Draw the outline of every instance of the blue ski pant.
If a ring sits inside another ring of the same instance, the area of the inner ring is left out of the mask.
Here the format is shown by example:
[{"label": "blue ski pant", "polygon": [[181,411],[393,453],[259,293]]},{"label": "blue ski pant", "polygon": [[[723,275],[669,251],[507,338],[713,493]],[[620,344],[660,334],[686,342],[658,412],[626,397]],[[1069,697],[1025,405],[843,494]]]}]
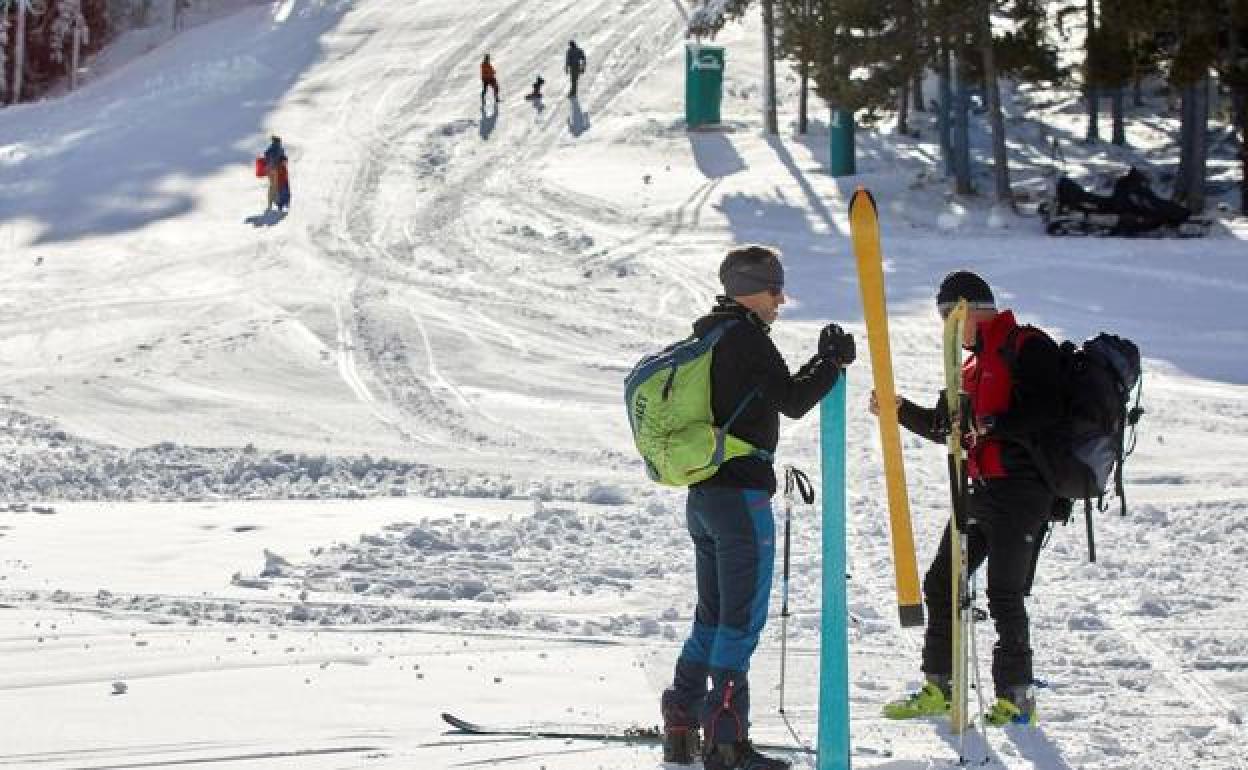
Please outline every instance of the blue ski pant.
[{"label": "blue ski pant", "polygon": [[[672,696],[692,713],[699,713],[708,743],[736,741],[747,737],[749,708],[748,672],[750,660],[766,622],[775,557],[775,524],[768,490],[710,487],[689,489],[686,512],[687,526],[696,551],[697,605],[693,627],[678,659],[672,689]],[[712,683],[708,693],[708,675]]]}]

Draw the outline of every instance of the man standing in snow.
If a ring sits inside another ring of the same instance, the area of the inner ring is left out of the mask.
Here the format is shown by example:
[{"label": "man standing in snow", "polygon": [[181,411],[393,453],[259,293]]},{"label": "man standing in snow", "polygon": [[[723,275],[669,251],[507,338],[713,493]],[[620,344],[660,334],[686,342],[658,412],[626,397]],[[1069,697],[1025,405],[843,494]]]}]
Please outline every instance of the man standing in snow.
[{"label": "man standing in snow", "polygon": [[480,75],[482,83],[481,100],[482,107],[484,108],[487,90],[493,88],[494,104],[497,105],[499,100],[499,88],[497,83],[495,70],[491,63],[490,56],[487,52],[484,57],[480,65]]},{"label": "man standing in snow", "polygon": [[[936,305],[943,319],[963,299],[969,304],[962,346],[971,352],[961,371],[966,401],[962,418],[969,480],[964,527],[968,543],[968,569],[972,572],[987,560],[987,598],[999,639],[993,649],[992,675],[997,699],[986,718],[990,724],[1036,723],[1029,625],[1025,602],[1035,554],[1056,502],[1025,443],[1056,428],[1060,416],[1058,349],[1052,340],[1038,329],[1018,326],[1010,309],[998,311],[990,286],[975,273],[959,271],[948,274],[939,288]],[[922,661],[925,683],[919,691],[883,707],[886,718],[905,719],[946,714],[951,709],[952,617],[951,535],[947,527],[923,585],[928,614]],[[899,422],[917,435],[944,444],[950,431],[943,391],[933,409],[924,409],[898,396],[897,406]],[[873,392],[869,411],[878,413],[879,406]]]},{"label": "man standing in snow", "polygon": [[271,139],[271,143],[264,154],[268,183],[268,208],[278,207],[283,210],[289,206],[290,198],[289,182],[286,168],[287,158],[280,137],[273,135]]},{"label": "man standing in snow", "polygon": [[565,71],[570,79],[570,87],[569,98],[577,98],[577,86],[579,78],[585,71],[587,63],[586,56],[582,49],[578,47],[575,41],[570,41],[565,58]]},{"label": "man standing in snow", "polygon": [[[777,488],[772,462],[754,454],[726,461],[714,476],[689,488],[686,511],[687,525],[696,550],[697,606],[692,631],[678,658],[672,685],[662,695],[665,762],[690,763],[704,730],[703,762],[706,770],[785,770],[789,763],[759,754],[749,742],[749,663],[766,620],[775,553],[774,521],[770,501]],[[718,272],[725,291],[711,312],[694,323],[694,334],[700,338],[722,323],[735,321],[714,348],[710,375],[713,412],[717,426],[732,420],[732,433],[769,456],[777,447],[780,413],[795,420],[809,412],[835,384],[843,368],[855,360],[855,339],[833,323],[821,330],[817,354],[793,375],[768,334],[785,301],[783,268],[778,253],[763,246],[747,246],[729,251]]]}]

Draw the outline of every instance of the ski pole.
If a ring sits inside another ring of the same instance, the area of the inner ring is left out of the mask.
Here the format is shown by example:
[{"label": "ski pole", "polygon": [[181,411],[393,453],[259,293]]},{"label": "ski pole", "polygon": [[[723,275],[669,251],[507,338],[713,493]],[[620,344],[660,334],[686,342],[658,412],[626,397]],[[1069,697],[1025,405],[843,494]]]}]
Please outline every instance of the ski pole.
[{"label": "ski pole", "polygon": [[973,665],[973,685],[976,691],[981,737],[984,744],[984,755],[978,764],[983,765],[989,764],[991,760],[991,747],[988,741],[987,731],[984,725],[985,704],[980,673],[980,668],[976,640],[976,629],[975,624],[982,619],[980,615],[981,611],[976,604],[978,585],[978,571],[971,574],[968,615],[969,641],[969,647]]},{"label": "ski pole", "polygon": [[779,705],[779,712],[787,723],[784,704],[787,661],[787,624],[789,616],[789,591],[791,556],[791,516],[795,493],[799,494],[804,504],[811,505],[814,501],[814,490],[808,477],[802,470],[790,465],[785,467],[785,516],[782,573],[781,640],[781,659]]},{"label": "ski pole", "polygon": [[782,576],[781,635],[781,654],[779,704],[779,714],[785,715],[784,698],[785,692],[787,649],[787,624],[789,616],[789,592],[791,536],[791,516],[793,501],[794,473],[796,469],[792,466],[785,466],[785,511]]}]

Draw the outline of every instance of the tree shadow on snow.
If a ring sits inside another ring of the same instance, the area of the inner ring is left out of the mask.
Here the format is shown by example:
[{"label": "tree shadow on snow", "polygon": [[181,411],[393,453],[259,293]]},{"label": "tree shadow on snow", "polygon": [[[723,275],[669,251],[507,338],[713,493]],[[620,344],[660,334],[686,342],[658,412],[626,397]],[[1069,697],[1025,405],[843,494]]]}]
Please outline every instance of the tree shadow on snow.
[{"label": "tree shadow on snow", "polygon": [[[785,255],[787,293],[792,301],[783,310],[783,318],[798,320],[853,319],[860,315],[859,296],[853,262],[846,254],[846,239],[841,235],[833,216],[789,151],[779,139],[771,138],[768,142],[784,167],[796,182],[800,196],[791,198],[791,186],[777,187],[767,196],[738,193],[724,195],[714,206],[728,221],[735,243],[757,242],[775,246]],[[721,135],[702,134],[689,137],[697,155],[699,146],[703,155],[698,159],[699,167],[712,174],[730,171],[736,161],[744,164],[728,137]]]},{"label": "tree shadow on snow", "polygon": [[860,316],[859,296],[853,259],[847,253],[847,240],[838,234],[831,236],[814,226],[808,202],[804,199],[790,200],[784,188],[778,188],[768,197],[737,193],[725,195],[714,206],[728,221],[735,243],[762,243],[776,247],[784,254],[786,277],[786,293],[791,300],[782,313],[783,318],[796,320],[853,319]]},{"label": "tree shadow on snow", "polygon": [[286,212],[271,208],[260,214],[247,217],[243,222],[258,227],[273,226],[281,222],[286,217]]},{"label": "tree shadow on snow", "polygon": [[0,164],[0,222],[32,220],[41,225],[35,244],[69,241],[87,235],[128,232],[191,211],[197,204],[192,185],[227,168],[248,176],[253,157],[264,148],[269,130],[281,131],[290,147],[298,148],[299,138],[293,127],[270,127],[269,116],[286,98],[302,98],[299,79],[326,56],[321,37],[338,25],[350,4],[297,1],[293,12],[282,23],[274,23],[268,7],[251,8],[183,33],[176,44],[163,46],[62,99],[5,109],[5,120],[0,122],[0,145],[21,148]]},{"label": "tree shadow on snow", "polygon": [[569,97],[569,111],[568,124],[569,130],[574,137],[578,137],[588,131],[590,127],[589,115],[582,110],[579,101],[576,97]]}]

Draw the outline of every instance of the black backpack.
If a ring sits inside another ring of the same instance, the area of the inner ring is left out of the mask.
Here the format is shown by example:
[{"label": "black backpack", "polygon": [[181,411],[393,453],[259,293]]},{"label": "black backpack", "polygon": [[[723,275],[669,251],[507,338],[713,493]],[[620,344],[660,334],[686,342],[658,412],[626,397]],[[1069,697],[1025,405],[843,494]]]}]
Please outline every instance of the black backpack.
[{"label": "black backpack", "polygon": [[[1051,490],[1060,499],[1055,518],[1066,524],[1075,500],[1084,499],[1087,523],[1090,561],[1096,561],[1092,527],[1092,500],[1096,498],[1098,511],[1108,510],[1103,498],[1112,488],[1120,500],[1122,516],[1126,514],[1123,465],[1135,446],[1135,428],[1141,416],[1142,377],[1141,358],[1138,348],[1131,340],[1107,333],[1102,333],[1078,346],[1069,340],[1059,346],[1061,420],[1057,430],[1028,442],[1028,448]],[[1001,353],[1012,366],[1025,334],[1042,332],[1031,327],[1020,327],[1010,332]]]}]

